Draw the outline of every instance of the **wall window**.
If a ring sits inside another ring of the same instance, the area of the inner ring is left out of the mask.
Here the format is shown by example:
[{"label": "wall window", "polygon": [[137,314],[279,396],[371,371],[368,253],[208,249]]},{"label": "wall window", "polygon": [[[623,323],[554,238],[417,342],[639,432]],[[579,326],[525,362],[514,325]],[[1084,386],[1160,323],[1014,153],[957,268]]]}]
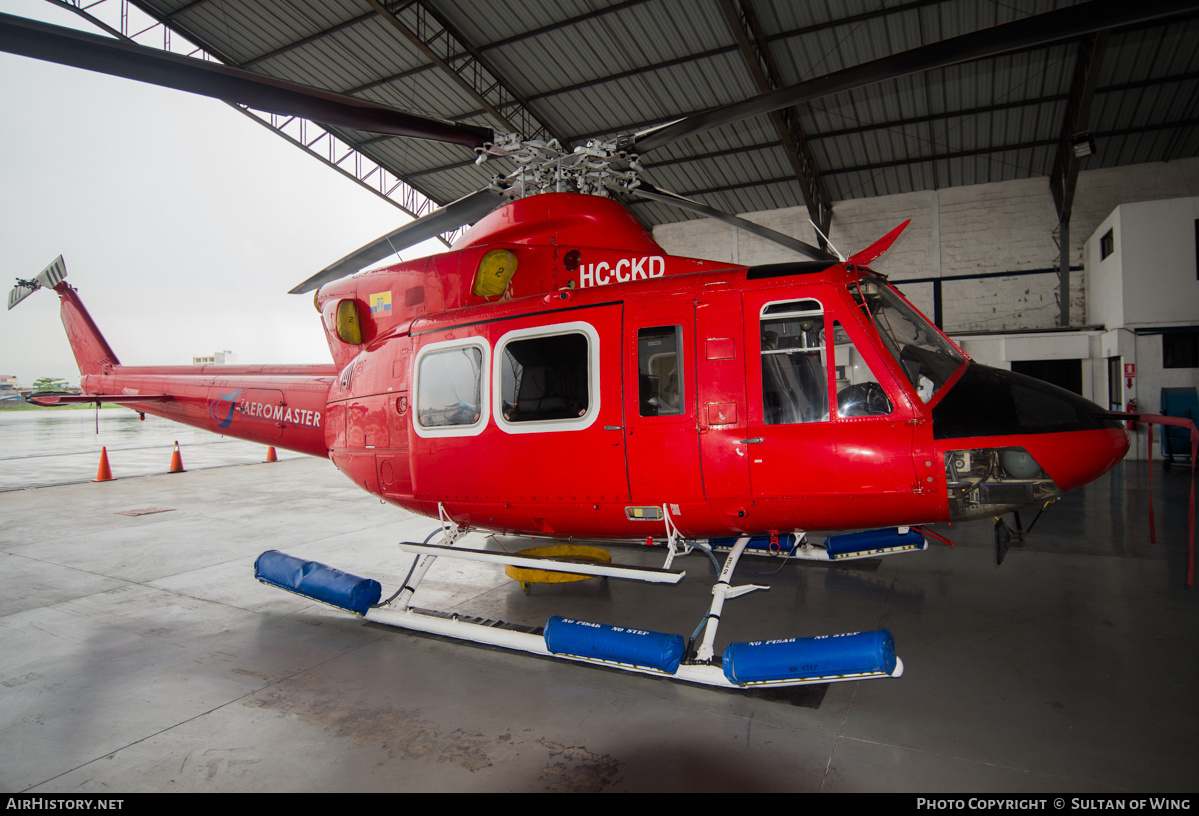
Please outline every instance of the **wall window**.
[{"label": "wall window", "polygon": [[678,325],[638,329],[638,367],[639,416],[656,416],[679,415],[684,412],[682,396],[682,327]]},{"label": "wall window", "polygon": [[1105,259],[1114,253],[1114,230],[1109,229],[1100,239],[1100,250],[1101,260]]},{"label": "wall window", "polygon": [[416,412],[414,418],[418,435],[467,435],[480,432],[487,421],[487,404],[484,392],[485,373],[488,356],[487,346],[480,338],[466,341],[458,340],[429,344],[418,353],[416,363],[415,400]]},{"label": "wall window", "polygon": [[1026,375],[1059,387],[1081,396],[1083,385],[1083,361],[1079,359],[1059,359],[1057,360],[1024,360],[1011,362],[1011,369],[1014,373]]},{"label": "wall window", "polygon": [[807,299],[766,305],[761,314],[761,356],[763,391],[763,424],[790,424],[825,421],[829,419],[827,362],[825,352],[825,325],[822,305],[816,300]]},{"label": "wall window", "polygon": [[1163,368],[1199,368],[1199,330],[1192,331],[1172,332],[1162,334],[1163,362]]},{"label": "wall window", "polygon": [[503,430],[514,433],[579,429],[589,426],[597,418],[600,404],[599,381],[599,338],[593,327],[586,323],[576,322],[554,326],[512,331],[503,336],[496,346],[496,370],[493,376],[497,397],[497,420]]}]

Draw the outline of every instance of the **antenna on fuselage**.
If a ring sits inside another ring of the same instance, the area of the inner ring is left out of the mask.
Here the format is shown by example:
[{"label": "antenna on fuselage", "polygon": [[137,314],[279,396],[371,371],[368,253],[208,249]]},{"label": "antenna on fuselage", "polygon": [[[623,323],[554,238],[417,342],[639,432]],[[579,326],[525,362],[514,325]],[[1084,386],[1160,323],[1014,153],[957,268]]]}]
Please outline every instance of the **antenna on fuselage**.
[{"label": "antenna on fuselage", "polygon": [[809,218],[809,221],[817,233],[823,240],[828,247],[836,254],[840,262],[845,263],[846,258],[832,243],[830,239],[824,234],[813,220]]}]

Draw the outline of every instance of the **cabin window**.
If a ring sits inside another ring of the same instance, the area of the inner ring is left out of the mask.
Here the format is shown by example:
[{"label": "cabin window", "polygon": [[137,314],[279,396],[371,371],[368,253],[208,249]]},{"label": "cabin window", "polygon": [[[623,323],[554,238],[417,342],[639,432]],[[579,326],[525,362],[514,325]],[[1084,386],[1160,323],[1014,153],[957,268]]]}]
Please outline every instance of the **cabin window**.
[{"label": "cabin window", "polygon": [[452,435],[471,435],[481,432],[487,421],[487,405],[484,392],[485,373],[488,356],[487,346],[480,338],[466,341],[457,340],[431,344],[420,351],[415,364],[416,371],[415,394],[416,411],[414,419],[417,433],[423,436]]},{"label": "cabin window", "polygon": [[827,359],[825,353],[825,328],[823,308],[818,300],[806,299],[765,305],[761,318],[761,347],[764,425],[818,422],[829,420]]},{"label": "cabin window", "polygon": [[639,413],[642,417],[679,415],[684,412],[682,400],[682,386],[683,378],[681,350],[682,346],[682,327],[677,325],[638,329],[638,369]]},{"label": "cabin window", "polygon": [[834,361],[836,397],[836,409],[838,417],[857,417],[891,414],[893,406],[885,391],[852,340],[839,322],[834,322]]},{"label": "cabin window", "polygon": [[588,426],[595,420],[599,409],[598,364],[598,336],[590,324],[572,323],[557,326],[511,332],[503,337],[497,345],[497,368],[495,385],[499,399],[500,427],[510,432],[525,432],[545,430],[569,430]]}]

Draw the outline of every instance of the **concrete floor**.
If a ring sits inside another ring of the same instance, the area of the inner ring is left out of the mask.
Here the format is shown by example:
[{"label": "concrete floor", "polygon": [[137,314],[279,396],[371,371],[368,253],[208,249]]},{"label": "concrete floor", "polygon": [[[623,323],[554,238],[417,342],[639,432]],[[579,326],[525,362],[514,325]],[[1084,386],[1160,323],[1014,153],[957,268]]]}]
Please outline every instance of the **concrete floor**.
[{"label": "concrete floor", "polygon": [[[432,524],[378,503],[320,460],[292,461],[0,493],[0,790],[12,792],[265,791],[1194,791],[1199,727],[1195,679],[1199,674],[1199,596],[1185,588],[1187,471],[1156,472],[1158,545],[1148,544],[1144,463],[1126,465],[1055,506],[1040,520],[1028,544],[996,568],[988,523],[940,529],[960,545],[837,567],[746,559],[734,583],[770,583],[774,588],[728,602],[717,647],[731,640],[890,628],[907,669],[903,677],[753,694],[723,691],[466,645],[381,627],[255,582],[251,565],[258,554],[273,547],[380,580],[389,595],[411,563],[393,543],[424,538]],[[416,604],[537,626],[554,613],[689,635],[706,609],[715,570],[697,554],[682,561],[689,577],[673,588],[611,580],[536,587],[528,597],[496,567],[440,559]],[[660,566],[662,552],[617,549],[616,561]],[[117,515],[147,506],[172,508],[152,515]]]}]

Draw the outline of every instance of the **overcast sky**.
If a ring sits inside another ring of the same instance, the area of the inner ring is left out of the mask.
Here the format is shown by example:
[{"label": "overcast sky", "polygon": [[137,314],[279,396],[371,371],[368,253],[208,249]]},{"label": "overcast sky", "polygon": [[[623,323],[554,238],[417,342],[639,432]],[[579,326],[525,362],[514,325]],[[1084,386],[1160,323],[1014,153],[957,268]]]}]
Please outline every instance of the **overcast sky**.
[{"label": "overcast sky", "polygon": [[[230,349],[239,363],[328,363],[329,355],[311,296],[287,295],[287,290],[340,257],[404,223],[406,214],[220,101],[0,53],[0,286],[5,304],[16,277],[31,278],[62,253],[72,282],[122,364],[190,364],[192,356]],[[40,291],[11,311],[0,311],[0,374],[15,374],[26,386],[42,375],[78,382],[79,376],[58,316],[58,297]],[[0,0],[2,12],[80,28],[80,17],[39,0]],[[437,249],[426,245],[404,254],[414,258]]]}]

